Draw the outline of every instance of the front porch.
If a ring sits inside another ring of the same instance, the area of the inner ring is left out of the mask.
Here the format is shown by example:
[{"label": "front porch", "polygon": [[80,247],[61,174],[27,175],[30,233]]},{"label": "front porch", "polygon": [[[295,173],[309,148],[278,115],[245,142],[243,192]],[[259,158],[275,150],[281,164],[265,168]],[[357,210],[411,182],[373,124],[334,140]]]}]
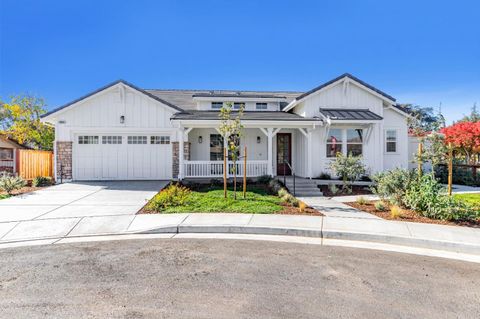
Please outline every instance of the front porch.
[{"label": "front porch", "polygon": [[[240,158],[236,164],[235,170],[239,176],[243,175],[245,168],[247,177],[251,178],[266,175],[272,176],[279,175],[290,175],[294,173],[299,176],[309,177],[312,136],[313,125],[304,124],[293,128],[290,123],[290,127],[246,127],[240,141]],[[222,178],[225,172],[228,178],[233,175],[235,164],[229,159],[225,170],[224,165],[223,154],[227,141],[216,128],[208,127],[184,127],[178,131],[183,138],[179,138],[179,167],[178,178]],[[244,162],[245,148],[247,152],[246,168]],[[188,151],[188,156],[184,155]]]}]

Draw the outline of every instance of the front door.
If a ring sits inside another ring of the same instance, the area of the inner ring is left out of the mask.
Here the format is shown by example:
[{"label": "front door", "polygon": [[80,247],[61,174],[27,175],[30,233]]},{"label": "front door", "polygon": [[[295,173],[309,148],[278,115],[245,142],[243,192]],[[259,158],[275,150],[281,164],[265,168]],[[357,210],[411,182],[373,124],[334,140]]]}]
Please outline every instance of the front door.
[{"label": "front door", "polygon": [[291,170],[287,163],[292,164],[291,147],[291,133],[278,133],[277,136],[277,175],[291,175]]}]

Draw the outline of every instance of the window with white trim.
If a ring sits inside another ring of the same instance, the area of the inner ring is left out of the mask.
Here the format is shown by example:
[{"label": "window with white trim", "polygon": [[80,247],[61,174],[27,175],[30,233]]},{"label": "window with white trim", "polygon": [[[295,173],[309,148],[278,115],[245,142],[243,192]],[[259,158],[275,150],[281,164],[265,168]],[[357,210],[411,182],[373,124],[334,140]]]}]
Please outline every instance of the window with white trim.
[{"label": "window with white trim", "polygon": [[102,144],[122,144],[122,136],[102,136]]},{"label": "window with white trim", "polygon": [[386,130],[385,132],[386,152],[387,153],[396,153],[397,151],[397,131],[395,130]]},{"label": "window with white trim", "polygon": [[78,144],[99,144],[99,137],[97,136],[78,136]]},{"label": "window with white trim", "polygon": [[14,150],[10,148],[0,148],[0,160],[13,160],[13,156]]},{"label": "window with white trim", "polygon": [[238,110],[242,107],[245,108],[245,103],[243,102],[234,102],[233,107],[233,109]]},{"label": "window with white trim", "polygon": [[268,105],[269,104],[265,103],[261,102],[263,103],[256,103],[256,109],[259,110],[267,110]]},{"label": "window with white trim", "polygon": [[223,106],[223,102],[211,102],[211,108],[214,109],[221,109]]},{"label": "window with white trim", "polygon": [[347,129],[331,128],[328,133],[329,135],[327,139],[326,146],[326,156],[330,158],[336,157],[337,153],[341,153],[345,155],[361,156],[363,153],[363,129],[349,128]]},{"label": "window with white trim", "polygon": [[147,136],[128,136],[127,142],[129,143],[127,144],[147,144]]},{"label": "window with white trim", "polygon": [[150,144],[170,144],[170,136],[151,136],[150,140]]}]

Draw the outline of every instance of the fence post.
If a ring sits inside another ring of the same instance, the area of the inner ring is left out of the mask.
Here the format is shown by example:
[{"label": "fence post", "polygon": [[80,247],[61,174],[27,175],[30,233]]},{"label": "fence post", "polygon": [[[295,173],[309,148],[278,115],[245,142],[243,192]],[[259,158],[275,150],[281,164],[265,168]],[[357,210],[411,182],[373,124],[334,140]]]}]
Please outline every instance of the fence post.
[{"label": "fence post", "polygon": [[419,180],[422,176],[423,162],[422,162],[423,144],[421,141],[418,146],[418,174]]},{"label": "fence post", "polygon": [[247,148],[245,145],[244,150],[244,172],[243,183],[243,196],[245,200],[246,198],[246,190],[247,172]]},{"label": "fence post", "polygon": [[452,195],[452,191],[453,173],[453,152],[452,143],[449,143],[449,147],[448,164],[448,195],[450,196]]}]

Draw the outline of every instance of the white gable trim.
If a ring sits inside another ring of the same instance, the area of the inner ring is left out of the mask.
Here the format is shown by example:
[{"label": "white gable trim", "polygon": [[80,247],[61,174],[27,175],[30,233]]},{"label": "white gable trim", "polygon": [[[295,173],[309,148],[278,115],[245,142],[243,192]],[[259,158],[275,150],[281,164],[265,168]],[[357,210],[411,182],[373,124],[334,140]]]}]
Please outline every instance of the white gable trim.
[{"label": "white gable trim", "polygon": [[286,106],[283,111],[287,112],[303,101],[311,97],[319,94],[341,83],[348,84],[352,83],[362,89],[377,97],[390,104],[394,104],[394,101],[380,94],[369,88],[363,84],[347,76],[344,76],[336,81],[300,99],[299,100],[295,99]]},{"label": "white gable trim", "polygon": [[121,92],[121,98],[124,104],[126,100],[126,90],[129,89],[133,91],[144,95],[158,103],[163,106],[174,111],[174,113],[183,110],[179,108],[164,101],[159,98],[155,97],[148,93],[132,85],[127,82],[120,80],[102,88],[61,107],[46,114],[42,116],[42,122],[47,122],[55,117],[83,104],[83,103],[88,101],[117,88],[120,88]]}]

